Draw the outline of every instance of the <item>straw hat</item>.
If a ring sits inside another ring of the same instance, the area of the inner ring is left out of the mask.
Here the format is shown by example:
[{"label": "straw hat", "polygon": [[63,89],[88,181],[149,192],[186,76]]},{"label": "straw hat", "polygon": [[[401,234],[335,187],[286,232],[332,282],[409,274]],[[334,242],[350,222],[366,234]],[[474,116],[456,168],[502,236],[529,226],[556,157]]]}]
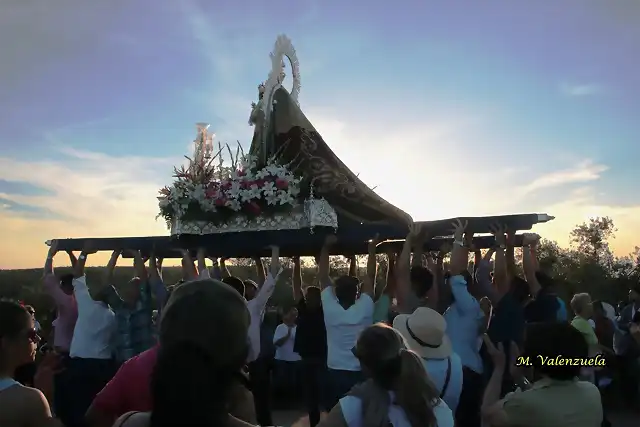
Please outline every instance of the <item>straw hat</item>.
[{"label": "straw hat", "polygon": [[424,307],[420,307],[410,315],[403,314],[396,316],[393,322],[393,327],[400,332],[407,342],[410,349],[425,359],[444,359],[448,357],[452,354],[452,348],[451,343],[446,333],[446,322],[442,315],[434,310]]}]

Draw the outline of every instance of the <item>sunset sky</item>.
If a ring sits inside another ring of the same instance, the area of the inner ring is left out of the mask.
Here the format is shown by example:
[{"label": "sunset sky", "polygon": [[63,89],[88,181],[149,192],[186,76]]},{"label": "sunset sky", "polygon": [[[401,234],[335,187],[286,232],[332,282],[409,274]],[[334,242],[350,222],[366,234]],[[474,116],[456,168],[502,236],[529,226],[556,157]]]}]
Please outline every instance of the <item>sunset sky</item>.
[{"label": "sunset sky", "polygon": [[[337,155],[372,188],[417,219],[542,211],[558,217],[535,231],[566,246],[570,229],[592,216],[611,215],[619,230],[611,246],[618,255],[629,253],[640,240],[640,194],[638,190],[640,147],[640,2],[632,0],[494,1],[471,2],[403,1],[339,2],[335,0],[213,1],[181,0],[97,1],[61,0],[5,2],[0,17],[0,215],[3,231],[0,241],[0,268],[40,267],[46,254],[45,239],[168,234],[163,221],[157,220],[157,189],[171,182],[172,167],[190,153],[196,122],[208,121],[220,141],[249,146],[252,130],[247,123],[251,102],[257,99],[256,86],[268,76],[270,51],[278,33],[288,34],[298,51],[302,74],[301,108]],[[107,254],[92,260],[105,263]]]}]

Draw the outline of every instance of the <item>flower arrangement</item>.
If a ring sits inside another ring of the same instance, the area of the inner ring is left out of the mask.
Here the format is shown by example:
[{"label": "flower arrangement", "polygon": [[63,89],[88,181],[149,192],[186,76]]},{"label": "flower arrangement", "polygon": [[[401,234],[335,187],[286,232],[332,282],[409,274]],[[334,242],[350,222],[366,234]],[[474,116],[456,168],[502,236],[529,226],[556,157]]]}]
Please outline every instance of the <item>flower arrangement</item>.
[{"label": "flower arrangement", "polygon": [[[277,163],[276,159],[270,159],[262,169],[257,167],[255,158],[244,154],[239,145],[235,157],[227,145],[232,164],[230,167],[225,166],[221,155],[222,149],[212,158],[199,155],[203,150],[196,148],[194,159],[187,157],[188,167],[174,168],[174,182],[171,186],[162,188],[158,197],[160,213],[170,227],[175,218],[184,221],[203,221],[221,224],[238,215],[243,215],[249,219],[260,215],[289,210],[297,204],[297,199],[300,193],[300,178],[296,177],[284,166]],[[217,165],[213,162],[217,157],[219,161]]]}]

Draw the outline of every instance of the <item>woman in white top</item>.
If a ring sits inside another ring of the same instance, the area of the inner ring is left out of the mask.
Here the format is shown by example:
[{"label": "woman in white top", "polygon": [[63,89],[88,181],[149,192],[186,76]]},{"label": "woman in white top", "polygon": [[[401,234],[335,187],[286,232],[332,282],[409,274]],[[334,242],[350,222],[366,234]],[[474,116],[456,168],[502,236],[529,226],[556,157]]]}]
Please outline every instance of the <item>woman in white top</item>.
[{"label": "woman in white top", "polygon": [[0,426],[40,427],[44,426],[59,425],[52,416],[48,401],[43,392],[35,388],[23,386],[12,378],[14,372],[17,367],[34,361],[40,338],[37,333],[34,326],[34,320],[25,308],[16,303],[8,301],[0,301]]},{"label": "woman in white top", "polygon": [[407,348],[406,343],[398,331],[382,323],[378,323],[366,328],[361,334],[353,351],[360,362],[363,372],[369,379],[363,383],[354,387],[348,395],[342,398],[325,419],[321,421],[318,427],[388,427],[454,427],[453,414],[444,401],[439,398],[439,392],[429,379],[418,355]]}]

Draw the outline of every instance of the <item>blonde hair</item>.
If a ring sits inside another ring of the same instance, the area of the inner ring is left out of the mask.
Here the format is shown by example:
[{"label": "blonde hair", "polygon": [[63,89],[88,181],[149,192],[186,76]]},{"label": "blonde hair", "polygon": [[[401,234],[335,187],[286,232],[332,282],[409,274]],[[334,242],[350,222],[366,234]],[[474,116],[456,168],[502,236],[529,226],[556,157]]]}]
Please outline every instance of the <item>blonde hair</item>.
[{"label": "blonde hair", "polygon": [[592,303],[591,299],[590,294],[586,293],[576,293],[572,298],[570,304],[572,311],[577,315],[583,312],[585,307]]}]

